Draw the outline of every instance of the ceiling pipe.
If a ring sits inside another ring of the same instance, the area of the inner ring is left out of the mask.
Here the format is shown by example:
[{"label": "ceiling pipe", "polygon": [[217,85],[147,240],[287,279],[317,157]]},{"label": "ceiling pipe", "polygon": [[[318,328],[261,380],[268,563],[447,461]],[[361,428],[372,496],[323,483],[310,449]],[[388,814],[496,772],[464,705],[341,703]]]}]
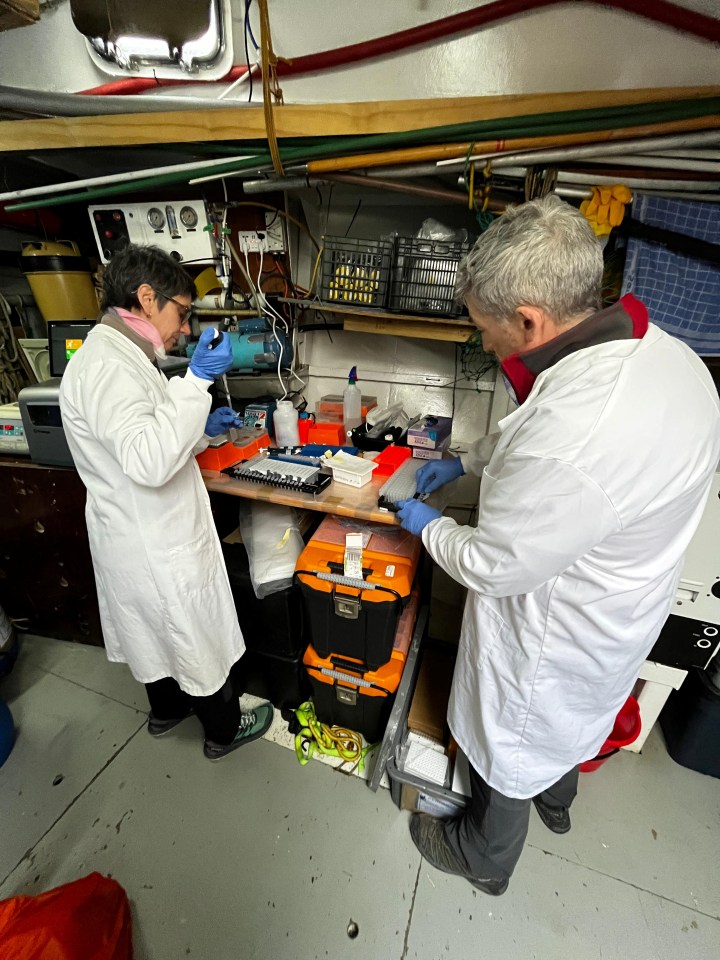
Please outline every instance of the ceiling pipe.
[{"label": "ceiling pipe", "polygon": [[162,96],[154,97],[132,96],[109,96],[101,98],[81,97],[74,93],[59,93],[39,91],[0,84],[0,108],[9,109],[38,117],[63,116],[73,117],[190,110],[195,109],[228,109],[227,100],[219,101],[215,98]]},{"label": "ceiling pipe", "polygon": [[[481,6],[392,34],[366,41],[295,58],[279,58],[277,68],[277,76],[291,76],[326,70],[384,56],[495,24],[500,21],[565,3],[567,0],[496,0]],[[588,3],[612,8],[714,43],[720,43],[720,20],[664,0],[583,0]],[[186,80],[158,80],[154,78],[129,78],[96,87],[80,92],[85,95],[129,94],[164,86],[188,84]],[[213,82],[232,83],[243,77],[248,71],[247,64],[235,65],[224,78]]]},{"label": "ceiling pipe", "polygon": [[[231,165],[242,160],[248,159],[248,154],[214,160],[201,160],[107,175],[68,181],[36,187],[18,189],[0,193],[0,202],[37,196],[44,196],[87,187],[97,187],[109,184],[128,183],[151,176],[177,173],[210,168],[221,168],[224,164]],[[258,171],[263,168],[259,164]]]},{"label": "ceiling pipe", "polygon": [[[472,157],[472,162],[491,160],[493,169],[520,164],[556,163],[571,159],[576,160],[612,156],[625,151],[644,153],[666,148],[696,146],[720,143],[720,130],[716,129],[696,132],[643,139],[628,140],[620,143],[614,141],[596,144],[500,154],[490,152]],[[466,156],[437,161],[438,172],[450,169],[464,168],[468,161]]]}]

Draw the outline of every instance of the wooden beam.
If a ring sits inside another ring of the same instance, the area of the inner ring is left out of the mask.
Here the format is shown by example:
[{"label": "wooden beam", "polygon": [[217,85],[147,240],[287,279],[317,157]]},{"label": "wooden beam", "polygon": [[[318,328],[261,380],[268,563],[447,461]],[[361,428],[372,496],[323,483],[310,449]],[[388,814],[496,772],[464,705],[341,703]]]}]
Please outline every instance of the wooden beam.
[{"label": "wooden beam", "polygon": [[348,331],[443,341],[459,343],[465,343],[472,334],[472,329],[466,324],[453,323],[427,322],[420,318],[416,321],[400,320],[383,320],[355,319],[349,318],[343,320],[344,330]]},{"label": "wooden beam", "polygon": [[[278,137],[323,137],[391,133],[422,128],[558,111],[611,107],[667,100],[693,99],[720,95],[720,86],[687,87],[532,94],[480,97],[323,104],[284,104],[274,108],[275,123]],[[62,117],[0,122],[0,151],[19,151],[176,143],[235,141],[265,138],[265,120],[261,105],[157,113],[68,118]]]}]

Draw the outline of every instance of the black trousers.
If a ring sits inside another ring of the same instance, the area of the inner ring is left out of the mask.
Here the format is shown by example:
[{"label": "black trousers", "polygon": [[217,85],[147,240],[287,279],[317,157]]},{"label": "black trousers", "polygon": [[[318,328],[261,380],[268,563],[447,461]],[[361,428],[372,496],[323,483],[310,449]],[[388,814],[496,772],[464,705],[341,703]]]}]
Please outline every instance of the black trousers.
[{"label": "black trousers", "polygon": [[239,728],[241,714],[238,695],[229,677],[220,689],[211,695],[206,697],[192,696],[183,692],[174,678],[164,678],[145,685],[152,713],[158,720],[168,720],[184,717],[192,707],[204,727],[205,738],[219,744],[226,745],[232,742]]},{"label": "black trousers", "polygon": [[[532,799],[509,798],[489,786],[470,764],[471,803],[462,816],[447,822],[446,835],[452,847],[463,856],[475,878],[502,881],[509,879],[520,857],[527,835]],[[550,807],[569,808],[576,795],[580,768],[576,766],[550,787],[535,798],[538,803]]]}]

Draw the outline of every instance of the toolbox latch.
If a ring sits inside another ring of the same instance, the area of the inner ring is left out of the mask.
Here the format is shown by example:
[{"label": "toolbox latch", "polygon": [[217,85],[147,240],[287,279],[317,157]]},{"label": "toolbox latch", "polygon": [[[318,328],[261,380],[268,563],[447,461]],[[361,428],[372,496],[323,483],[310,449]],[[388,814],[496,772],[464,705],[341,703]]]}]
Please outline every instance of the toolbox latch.
[{"label": "toolbox latch", "polygon": [[335,687],[337,700],[342,703],[352,706],[356,706],[357,700],[358,690],[338,685]]},{"label": "toolbox latch", "polygon": [[361,607],[361,602],[360,597],[353,597],[345,595],[334,594],[334,611],[337,616],[347,619],[355,620],[359,618]]}]

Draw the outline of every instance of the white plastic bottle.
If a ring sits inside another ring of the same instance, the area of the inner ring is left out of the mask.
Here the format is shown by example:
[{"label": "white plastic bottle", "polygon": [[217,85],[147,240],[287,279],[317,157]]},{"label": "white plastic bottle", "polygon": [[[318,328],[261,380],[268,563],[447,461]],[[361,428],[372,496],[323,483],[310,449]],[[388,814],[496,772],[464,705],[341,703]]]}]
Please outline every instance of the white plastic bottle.
[{"label": "white plastic bottle", "polygon": [[275,443],[279,447],[299,446],[298,413],[292,402],[287,400],[278,400],[273,417],[273,426],[275,437]]},{"label": "white plastic bottle", "polygon": [[348,378],[348,384],[345,389],[343,395],[343,424],[346,437],[350,437],[353,428],[359,426],[362,422],[361,410],[362,404],[362,397],[361,390],[357,385],[357,371],[355,366],[350,371]]}]

